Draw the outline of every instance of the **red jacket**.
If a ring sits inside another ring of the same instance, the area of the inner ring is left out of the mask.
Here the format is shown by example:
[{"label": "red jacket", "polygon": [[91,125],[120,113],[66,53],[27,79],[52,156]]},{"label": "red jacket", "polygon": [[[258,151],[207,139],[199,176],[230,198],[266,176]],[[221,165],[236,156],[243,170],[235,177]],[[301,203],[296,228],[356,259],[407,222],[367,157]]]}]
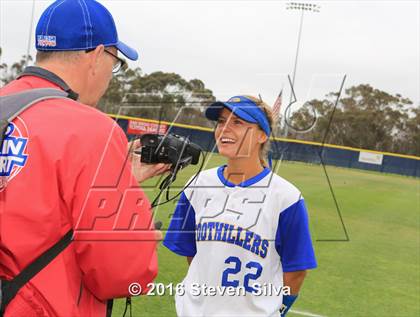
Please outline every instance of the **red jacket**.
[{"label": "red jacket", "polygon": [[[128,296],[128,286],[134,282],[139,283],[144,290],[157,274],[157,262],[155,234],[149,202],[131,172],[131,164],[126,161],[127,141],[125,134],[114,121],[98,110],[69,99],[51,99],[35,104],[13,121],[13,149],[20,157],[9,159],[9,165],[0,162],[0,168],[12,168],[6,187],[0,190],[0,278],[9,280],[56,242],[72,227],[75,231],[75,241],[27,284],[7,307],[5,316],[106,316],[106,299]],[[59,87],[52,82],[33,76],[25,76],[0,89],[0,96],[34,88]]]}]

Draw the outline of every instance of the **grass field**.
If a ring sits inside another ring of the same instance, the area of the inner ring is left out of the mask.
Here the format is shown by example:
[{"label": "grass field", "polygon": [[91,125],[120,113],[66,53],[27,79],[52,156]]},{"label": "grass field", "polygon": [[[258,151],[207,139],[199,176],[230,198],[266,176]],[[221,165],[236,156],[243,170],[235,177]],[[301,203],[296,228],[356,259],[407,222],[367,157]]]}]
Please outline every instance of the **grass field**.
[{"label": "grass field", "polygon": [[[348,242],[318,240],[342,240],[346,238],[345,234],[321,166],[296,163],[279,163],[276,173],[293,183],[302,191],[309,209],[311,230],[319,267],[309,273],[298,300],[293,307],[294,310],[324,316],[420,316],[420,180],[408,177],[331,167],[327,167],[349,238]],[[159,245],[159,274],[156,281],[166,284],[180,282],[186,274],[187,266],[185,258],[176,255]],[[133,298],[133,316],[176,316],[172,296],[144,296]],[[158,209],[156,217],[164,223],[163,229],[168,223],[175,204],[170,203]],[[196,171],[196,167],[190,167],[180,173],[176,184],[182,186],[191,175]],[[123,300],[117,300],[114,305],[114,316],[121,316],[125,305]],[[215,155],[209,161],[207,168],[223,164],[223,159]],[[151,199],[158,191],[150,191]],[[298,314],[289,312],[288,316],[301,316]]]}]

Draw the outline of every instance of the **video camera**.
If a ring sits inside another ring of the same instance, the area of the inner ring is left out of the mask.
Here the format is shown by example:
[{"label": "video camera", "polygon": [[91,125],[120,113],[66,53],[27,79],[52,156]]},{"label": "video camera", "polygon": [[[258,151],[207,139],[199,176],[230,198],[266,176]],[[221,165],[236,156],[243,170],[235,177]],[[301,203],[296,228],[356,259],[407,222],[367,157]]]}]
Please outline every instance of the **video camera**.
[{"label": "video camera", "polygon": [[161,163],[172,164],[172,169],[180,170],[190,164],[194,165],[198,164],[201,152],[201,148],[197,145],[189,141],[189,139],[178,135],[172,134],[163,135],[157,134],[145,134],[141,136],[141,150],[134,153],[141,154],[141,162],[153,164]]}]

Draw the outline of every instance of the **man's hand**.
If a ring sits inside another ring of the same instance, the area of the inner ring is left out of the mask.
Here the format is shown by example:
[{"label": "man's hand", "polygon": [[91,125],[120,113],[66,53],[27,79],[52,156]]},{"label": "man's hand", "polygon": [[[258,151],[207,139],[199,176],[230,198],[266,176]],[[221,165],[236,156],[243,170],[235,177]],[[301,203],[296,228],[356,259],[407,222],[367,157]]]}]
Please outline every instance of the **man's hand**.
[{"label": "man's hand", "polygon": [[158,221],[154,223],[155,227],[155,236],[157,241],[162,241],[163,239],[163,235],[161,230],[160,232],[160,230],[162,226],[162,222],[160,221]]},{"label": "man's hand", "polygon": [[141,146],[140,140],[138,139],[128,143],[129,160],[131,161],[132,165],[132,172],[138,182],[141,183],[146,180],[155,176],[160,175],[166,172],[171,168],[171,164],[165,164],[161,163],[157,164],[149,164],[141,163],[141,156],[133,152]]}]

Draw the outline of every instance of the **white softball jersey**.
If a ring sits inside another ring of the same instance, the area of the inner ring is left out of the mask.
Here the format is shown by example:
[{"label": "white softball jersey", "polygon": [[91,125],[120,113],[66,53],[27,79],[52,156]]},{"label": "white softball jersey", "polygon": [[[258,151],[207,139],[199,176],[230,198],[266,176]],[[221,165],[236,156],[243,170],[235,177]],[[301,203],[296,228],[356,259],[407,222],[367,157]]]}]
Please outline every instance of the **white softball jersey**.
[{"label": "white softball jersey", "polygon": [[177,315],[181,317],[218,316],[280,316],[279,310],[282,303],[283,272],[290,272],[311,269],[317,266],[309,230],[308,217],[304,201],[299,190],[290,183],[266,168],[260,174],[237,185],[230,182],[223,176],[224,166],[200,172],[188,188],[182,194],[173,215],[163,244],[176,254],[193,258],[187,274],[182,283],[186,292],[175,296]]}]

